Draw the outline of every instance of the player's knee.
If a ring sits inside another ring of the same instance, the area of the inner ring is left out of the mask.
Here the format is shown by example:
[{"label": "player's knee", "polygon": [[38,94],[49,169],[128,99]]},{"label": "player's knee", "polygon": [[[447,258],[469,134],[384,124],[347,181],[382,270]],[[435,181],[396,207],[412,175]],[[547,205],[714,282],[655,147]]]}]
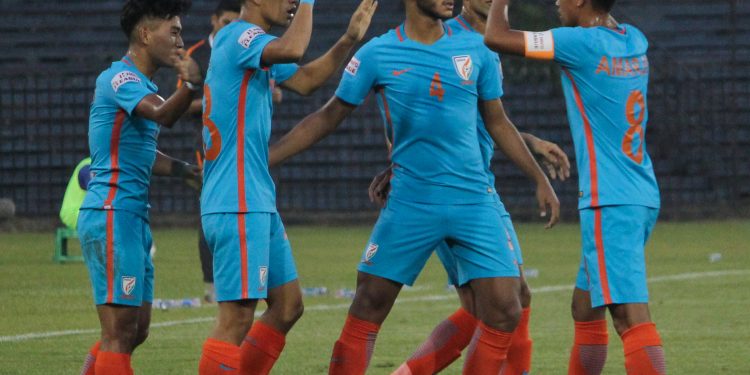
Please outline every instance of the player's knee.
[{"label": "player's knee", "polygon": [[134,348],[135,348],[145,342],[149,335],[149,329],[147,328],[142,328],[144,329],[139,328],[134,340],[133,347]]},{"label": "player's knee", "polygon": [[300,319],[303,314],[304,310],[304,305],[301,299],[298,300],[284,306],[284,308],[279,313],[278,319],[285,325],[290,327],[296,323]]},{"label": "player's knee", "polygon": [[135,347],[134,343],[137,336],[136,328],[134,326],[132,330],[112,330],[103,332],[101,340],[103,345],[109,348],[110,351],[130,353]]},{"label": "player's knee", "polygon": [[493,328],[509,332],[513,331],[519,322],[522,310],[521,304],[517,298],[508,298],[481,307],[483,311],[481,319],[485,324]]}]

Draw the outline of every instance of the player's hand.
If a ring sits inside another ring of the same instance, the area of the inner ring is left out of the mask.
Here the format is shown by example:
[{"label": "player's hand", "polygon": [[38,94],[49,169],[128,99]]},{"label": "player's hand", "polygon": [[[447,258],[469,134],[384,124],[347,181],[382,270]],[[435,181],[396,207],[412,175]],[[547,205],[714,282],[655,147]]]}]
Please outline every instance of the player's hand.
[{"label": "player's hand", "polygon": [[191,57],[187,55],[184,49],[181,48],[176,51],[176,54],[172,56],[172,63],[177,72],[180,79],[185,82],[189,82],[194,85],[199,86],[203,85],[203,78],[199,66]]},{"label": "player's hand", "polygon": [[352,16],[347,30],[345,36],[354,43],[360,42],[364,37],[369,27],[373,15],[378,5],[378,0],[362,0],[360,4]]},{"label": "player's hand", "polygon": [[202,168],[196,165],[189,164],[185,168],[186,170],[183,176],[183,182],[188,186],[198,191],[202,191],[202,176],[203,172]]},{"label": "player's hand", "polygon": [[547,179],[545,177],[544,182],[537,184],[536,197],[539,205],[540,213],[540,217],[544,218],[549,216],[549,220],[545,228],[550,229],[559,221],[560,211],[560,204],[555,192]]},{"label": "player's hand", "polygon": [[540,163],[547,171],[547,172],[552,180],[558,179],[561,181],[565,181],[570,175],[570,163],[568,158],[564,151],[556,144],[536,137],[529,145],[531,150],[539,159]]},{"label": "player's hand", "polygon": [[374,177],[368,189],[369,197],[371,202],[376,204],[380,207],[384,207],[387,200],[388,193],[390,188],[390,182],[392,174],[392,169],[393,168],[389,167]]}]

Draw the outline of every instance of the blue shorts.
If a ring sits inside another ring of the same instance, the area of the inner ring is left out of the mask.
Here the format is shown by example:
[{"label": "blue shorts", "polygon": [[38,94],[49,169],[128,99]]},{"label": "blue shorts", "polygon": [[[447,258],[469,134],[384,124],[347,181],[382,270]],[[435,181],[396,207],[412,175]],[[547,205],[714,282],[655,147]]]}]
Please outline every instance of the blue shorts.
[{"label": "blue shorts", "polygon": [[207,243],[213,255],[214,282],[217,301],[229,301],[266,298],[269,290],[297,279],[297,272],[291,249],[284,226],[278,213],[219,213],[202,215],[203,229]]},{"label": "blue shorts", "polygon": [[642,206],[627,205],[584,209],[580,210],[582,241],[582,258],[575,287],[590,293],[593,308],[611,304],[648,303],[648,295],[644,248],[657,220],[659,209]]},{"label": "blue shorts", "polygon": [[403,284],[412,285],[434,250],[440,243],[447,242],[451,248],[451,253],[455,259],[458,284],[462,285],[473,279],[497,277],[519,277],[519,272],[515,255],[508,244],[504,222],[496,203],[457,205],[446,205],[424,204],[398,200],[391,197],[382,211],[371,235],[369,243],[364,250],[358,270]]},{"label": "blue shorts", "polygon": [[122,210],[107,210],[81,209],[79,215],[77,229],[92,286],[95,305],[114,304],[140,306],[144,303],[151,303],[153,298],[154,267],[149,253],[152,245],[152,236],[147,220],[141,216],[131,212]]},{"label": "blue shorts", "polygon": [[[448,284],[455,286],[459,286],[457,261],[452,251],[466,251],[457,247],[461,246],[455,243],[453,247],[449,246],[448,242],[444,240],[435,250],[445,269],[448,276]],[[508,246],[514,254],[516,258],[516,262],[518,266],[523,265],[522,251],[509,213],[505,210],[504,205],[500,202],[499,207],[506,231],[505,236],[508,242]]]}]

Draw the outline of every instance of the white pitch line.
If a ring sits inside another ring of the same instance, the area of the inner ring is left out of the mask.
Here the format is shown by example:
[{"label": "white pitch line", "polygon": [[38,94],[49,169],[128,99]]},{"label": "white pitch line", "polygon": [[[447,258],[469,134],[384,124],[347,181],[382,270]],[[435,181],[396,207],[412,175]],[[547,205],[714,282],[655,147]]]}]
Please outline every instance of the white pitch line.
[{"label": "white pitch line", "polygon": [[[649,283],[699,279],[705,278],[731,276],[750,275],[750,270],[726,270],[722,271],[698,272],[653,277],[649,279]],[[0,343],[11,342],[16,342],[64,336],[95,334],[99,333],[100,329],[79,329],[75,330],[54,331],[5,336],[0,336]],[[157,328],[181,325],[211,322],[216,318],[212,316],[200,318],[152,323],[150,328]],[[449,300],[456,299],[455,295],[446,293],[447,294],[400,298],[395,302],[400,303]],[[573,290],[573,285],[556,285],[531,288],[533,294],[557,292]],[[315,305],[304,308],[307,311],[326,311],[344,309],[350,307],[349,303],[342,304],[320,305]],[[257,312],[255,316],[259,316],[262,312]]]}]

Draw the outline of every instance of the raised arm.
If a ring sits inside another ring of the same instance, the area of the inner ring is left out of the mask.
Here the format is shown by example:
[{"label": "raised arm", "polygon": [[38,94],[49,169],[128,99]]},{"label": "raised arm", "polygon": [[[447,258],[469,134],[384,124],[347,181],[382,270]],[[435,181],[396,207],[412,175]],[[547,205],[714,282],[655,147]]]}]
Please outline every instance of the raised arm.
[{"label": "raised arm", "polygon": [[485,44],[492,50],[505,54],[510,54],[520,56],[526,56],[526,38],[527,32],[512,30],[508,18],[508,12],[509,0],[493,0],[488,17],[485,35]]},{"label": "raised arm", "polygon": [[182,85],[166,100],[155,94],[145,96],[138,104],[134,110],[136,115],[153,121],[161,125],[171,128],[174,124],[188,109],[191,105],[196,94],[200,89],[203,83],[203,79],[198,66],[193,59],[185,54],[184,50],[180,49],[177,54],[173,59],[174,66],[178,73],[180,79],[186,83]]},{"label": "raised arm", "polygon": [[553,189],[544,173],[533,157],[516,128],[507,116],[499,99],[480,101],[480,110],[487,130],[500,150],[530,178],[537,186],[536,196],[538,201],[541,217],[547,217],[548,207],[551,211],[547,228],[554,226],[559,220],[559,202]]},{"label": "raised arm", "polygon": [[341,66],[346,60],[355,45],[362,40],[368,29],[373,15],[379,3],[375,0],[362,0],[362,1],[352,16],[346,33],[322,56],[303,66],[289,79],[283,82],[282,86],[303,95],[309,95],[324,84]]},{"label": "raised arm", "polygon": [[346,103],[334,96],[319,110],[307,116],[288,133],[269,148],[269,166],[276,166],[290,157],[310,147],[333,132],[341,123],[356,107]]},{"label": "raised arm", "polygon": [[[313,21],[312,17],[314,0],[300,0],[300,2],[293,19],[290,25],[281,37],[269,43],[264,49],[261,58],[263,65],[268,66],[275,64],[295,62],[299,61],[303,56],[308,46],[311,37]],[[294,5],[295,0],[289,0],[290,6]]]}]

